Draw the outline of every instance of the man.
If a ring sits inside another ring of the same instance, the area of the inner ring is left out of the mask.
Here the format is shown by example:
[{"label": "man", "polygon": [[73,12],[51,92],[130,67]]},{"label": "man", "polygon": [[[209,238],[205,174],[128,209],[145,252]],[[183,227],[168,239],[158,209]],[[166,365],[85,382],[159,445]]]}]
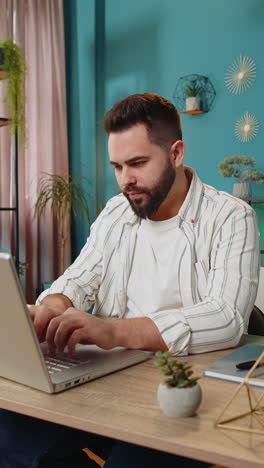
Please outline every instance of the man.
[{"label": "man", "polygon": [[[110,200],[92,227],[90,237],[75,262],[53,284],[50,289],[42,293],[37,302],[30,310],[40,341],[47,341],[50,355],[62,350],[67,344],[72,354],[77,343],[94,343],[105,349],[121,346],[157,351],[168,349],[176,355],[205,352],[236,346],[247,327],[257,290],[259,249],[254,211],[246,203],[202,183],[192,168],[183,167],[184,149],[179,116],[175,108],[169,101],[155,94],[137,94],[120,101],[105,115],[104,124],[108,136],[110,161],[122,193]],[[41,446],[41,436],[36,443],[34,463],[1,465],[15,468],[19,466],[51,466],[50,455],[55,438],[54,429],[43,429]],[[120,452],[123,467],[140,466],[138,460],[132,465],[128,447],[121,444],[114,449],[106,467],[120,466]],[[146,456],[144,466],[155,466],[156,452],[140,449]],[[10,438],[6,433],[7,422],[16,416],[5,412],[4,436],[6,452],[11,445]],[[177,457],[170,457],[174,460],[165,464],[176,467]],[[117,320],[105,321],[100,317],[117,317]],[[95,303],[93,315],[85,313]],[[20,417],[19,427],[23,427],[25,417]],[[29,432],[28,426],[23,428],[23,435]],[[65,460],[63,467],[71,466]]]}]

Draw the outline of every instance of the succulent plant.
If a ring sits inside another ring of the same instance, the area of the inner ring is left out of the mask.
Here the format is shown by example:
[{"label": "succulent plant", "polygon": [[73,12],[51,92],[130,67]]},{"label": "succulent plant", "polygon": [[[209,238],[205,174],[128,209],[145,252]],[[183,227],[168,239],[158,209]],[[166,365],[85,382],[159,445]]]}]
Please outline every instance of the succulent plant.
[{"label": "succulent plant", "polygon": [[195,97],[199,94],[199,90],[200,90],[198,85],[197,85],[196,81],[192,81],[190,85],[189,85],[185,88],[185,92],[188,97]]},{"label": "succulent plant", "polygon": [[170,359],[173,354],[167,351],[165,352],[158,352],[154,355],[158,358],[154,361],[154,365],[162,368],[161,373],[166,376],[168,376],[168,378],[164,380],[165,384],[170,387],[184,388],[191,387],[195,386],[199,378],[200,377],[191,377],[193,374],[192,366],[187,363],[189,362],[174,359]]}]

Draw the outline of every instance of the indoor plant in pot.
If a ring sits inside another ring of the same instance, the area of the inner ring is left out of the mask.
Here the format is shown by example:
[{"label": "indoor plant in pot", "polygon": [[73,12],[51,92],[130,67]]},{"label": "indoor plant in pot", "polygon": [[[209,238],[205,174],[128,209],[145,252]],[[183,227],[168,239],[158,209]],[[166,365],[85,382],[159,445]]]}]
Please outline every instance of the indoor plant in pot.
[{"label": "indoor plant in pot", "polygon": [[192,377],[193,372],[192,367],[185,361],[170,359],[172,355],[169,351],[164,352],[158,352],[155,354],[157,358],[154,363],[157,367],[161,367],[161,373],[168,377],[164,381],[159,384],[157,394],[160,407],[167,416],[174,417],[186,417],[194,415],[201,402],[202,394],[200,386],[197,382],[200,377]]},{"label": "indoor plant in pot", "polygon": [[48,206],[51,210],[52,214],[57,221],[59,231],[60,243],[60,273],[61,275],[64,271],[65,246],[70,233],[71,215],[77,215],[79,211],[85,213],[88,223],[90,224],[88,205],[85,191],[81,184],[81,180],[85,179],[81,176],[75,177],[44,173],[39,182],[39,192],[37,200],[35,204],[35,211],[34,216],[38,215],[40,216],[45,215]]},{"label": "indoor plant in pot", "polygon": [[8,105],[11,134],[14,134],[17,130],[19,143],[23,146],[26,138],[25,107],[25,83],[26,67],[23,50],[11,39],[7,39],[0,42],[0,77],[7,79],[7,94],[6,101]]},{"label": "indoor plant in pot", "polygon": [[[251,196],[251,191],[250,180],[258,184],[264,184],[264,172],[259,170],[254,169],[255,165],[255,158],[250,156],[242,155],[235,155],[237,156],[226,157],[223,161],[219,163],[219,172],[221,176],[226,177],[234,177],[239,181],[233,185],[233,195],[244,200],[249,200]],[[243,166],[251,168],[247,170],[244,170]]]},{"label": "indoor plant in pot", "polygon": [[186,102],[185,100],[186,106],[186,111],[189,111],[200,110],[200,98],[198,97],[199,91],[199,87],[194,79],[185,89],[186,96]]}]

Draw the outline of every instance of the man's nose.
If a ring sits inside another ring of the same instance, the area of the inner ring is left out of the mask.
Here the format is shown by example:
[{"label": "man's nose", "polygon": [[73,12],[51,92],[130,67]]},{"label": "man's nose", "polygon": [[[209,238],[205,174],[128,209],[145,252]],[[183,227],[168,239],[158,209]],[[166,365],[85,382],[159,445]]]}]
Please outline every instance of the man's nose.
[{"label": "man's nose", "polygon": [[136,178],[133,172],[133,169],[131,168],[124,167],[122,171],[120,182],[121,187],[124,188],[128,185],[131,184],[136,184]]}]

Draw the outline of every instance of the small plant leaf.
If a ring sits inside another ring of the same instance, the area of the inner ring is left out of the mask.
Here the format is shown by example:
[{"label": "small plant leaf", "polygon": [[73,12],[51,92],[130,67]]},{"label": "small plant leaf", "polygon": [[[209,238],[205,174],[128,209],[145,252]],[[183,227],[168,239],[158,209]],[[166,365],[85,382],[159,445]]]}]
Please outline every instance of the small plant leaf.
[{"label": "small plant leaf", "polygon": [[166,360],[164,359],[157,359],[159,360],[155,360],[154,363],[155,366],[160,367],[166,364]]},{"label": "small plant leaf", "polygon": [[162,374],[167,375],[173,375],[173,371],[170,369],[163,369],[161,370]]},{"label": "small plant leaf", "polygon": [[190,377],[193,373],[192,367],[187,361],[183,361],[175,359],[170,359],[172,355],[169,351],[164,352],[157,352],[155,356],[159,358],[154,361],[154,365],[158,367],[162,367],[160,372],[165,376],[170,376],[170,378],[165,379],[164,383],[170,387],[185,388],[195,386],[199,378],[200,377]]}]

